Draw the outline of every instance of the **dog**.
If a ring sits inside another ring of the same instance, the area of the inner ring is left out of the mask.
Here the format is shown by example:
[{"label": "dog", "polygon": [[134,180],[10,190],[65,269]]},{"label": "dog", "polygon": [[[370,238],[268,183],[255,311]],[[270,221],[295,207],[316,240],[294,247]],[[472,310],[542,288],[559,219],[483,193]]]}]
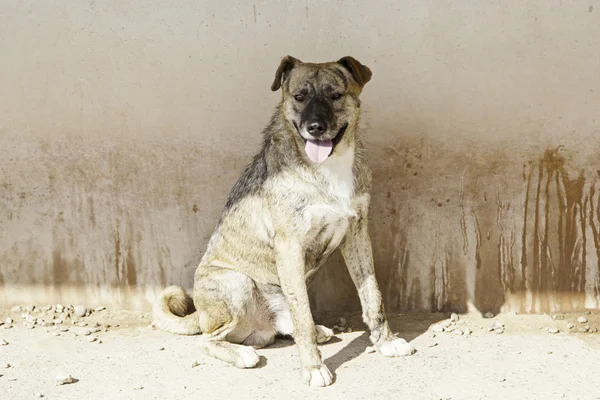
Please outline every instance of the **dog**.
[{"label": "dog", "polygon": [[404,340],[395,336],[389,328],[379,287],[375,276],[368,223],[371,183],[371,173],[364,150],[360,94],[372,75],[371,69],[348,55],[335,62],[309,63],[287,55],[281,60],[271,87],[273,91],[282,90],[281,100],[263,133],[262,146],[232,188],[219,221],[195,274],[192,296],[179,286],[169,286],[161,292],[153,305],[153,321],[157,328],[176,334],[190,335],[202,333],[201,351],[240,368],[253,368],[260,362],[256,350],[274,343],[276,335],[292,335],[300,356],[303,382],[312,386],[327,386],[333,383],[333,376],[324,363],[317,345],[329,340],[334,332],[323,326],[315,325],[311,312],[307,289],[316,273],[335,249],[339,247],[360,298],[363,319],[370,331],[370,338],[378,353],[387,357],[412,355],[415,349]]}]

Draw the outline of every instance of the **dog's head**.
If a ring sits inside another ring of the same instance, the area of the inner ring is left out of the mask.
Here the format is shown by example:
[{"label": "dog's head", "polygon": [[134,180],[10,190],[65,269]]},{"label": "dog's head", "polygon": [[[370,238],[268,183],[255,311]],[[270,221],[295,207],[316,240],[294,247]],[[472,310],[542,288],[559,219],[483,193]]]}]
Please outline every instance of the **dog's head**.
[{"label": "dog's head", "polygon": [[370,69],[353,58],[348,56],[342,58],[336,62],[323,63],[319,64],[303,62],[290,56],[285,56],[277,69],[271,89],[275,91],[282,89],[282,109],[286,120],[304,143],[307,155],[314,163],[321,163],[331,154],[335,147],[342,139],[348,127],[353,125],[358,117],[360,105],[359,96],[364,86],[371,78],[372,74]]}]

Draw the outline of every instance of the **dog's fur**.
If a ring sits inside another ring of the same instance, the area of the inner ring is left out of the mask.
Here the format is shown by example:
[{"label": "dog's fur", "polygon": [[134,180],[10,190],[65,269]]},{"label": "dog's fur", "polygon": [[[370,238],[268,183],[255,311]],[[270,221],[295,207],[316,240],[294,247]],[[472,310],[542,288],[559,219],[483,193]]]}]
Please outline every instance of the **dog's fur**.
[{"label": "dog's fur", "polygon": [[[207,250],[196,271],[192,298],[181,287],[171,286],[162,291],[153,307],[154,324],[159,328],[177,334],[205,334],[200,346],[206,353],[242,368],[254,367],[260,360],[255,350],[273,343],[276,334],[293,335],[301,360],[303,381],[314,386],[328,386],[334,378],[323,362],[317,344],[330,340],[333,331],[313,323],[307,288],[315,274],[339,245],[360,298],[364,320],[371,332],[370,338],[380,354],[392,357],[412,354],[414,350],[406,341],[395,337],[388,326],[379,288],[375,278],[371,246],[368,230],[368,210],[370,198],[371,174],[365,155],[361,136],[359,95],[371,76],[370,69],[351,57],[323,64],[305,63],[287,55],[281,62],[271,88],[274,92],[282,88],[282,99],[264,132],[262,147],[232,189],[217,227],[208,244]],[[332,140],[334,145],[332,154],[321,164],[310,161],[304,149],[306,140]]]}]

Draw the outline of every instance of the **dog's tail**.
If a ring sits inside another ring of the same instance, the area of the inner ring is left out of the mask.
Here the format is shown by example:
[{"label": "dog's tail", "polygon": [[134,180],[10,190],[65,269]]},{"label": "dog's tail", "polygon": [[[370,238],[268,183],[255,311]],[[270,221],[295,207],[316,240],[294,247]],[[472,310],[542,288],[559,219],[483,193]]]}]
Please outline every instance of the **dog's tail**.
[{"label": "dog's tail", "polygon": [[182,288],[178,286],[170,286],[161,291],[153,305],[152,313],[153,315],[153,322],[156,327],[167,332],[183,335],[193,335],[201,333],[199,322],[198,313],[195,309],[191,296]]}]

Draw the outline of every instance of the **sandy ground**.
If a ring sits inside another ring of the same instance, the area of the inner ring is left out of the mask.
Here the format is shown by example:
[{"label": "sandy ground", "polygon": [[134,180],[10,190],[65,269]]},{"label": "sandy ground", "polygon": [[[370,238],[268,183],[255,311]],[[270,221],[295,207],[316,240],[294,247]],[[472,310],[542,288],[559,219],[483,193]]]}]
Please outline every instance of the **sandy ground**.
[{"label": "sandy ground", "polygon": [[[475,399],[600,399],[600,334],[594,333],[600,326],[600,314],[547,316],[499,315],[487,320],[478,315],[462,315],[443,332],[434,332],[449,324],[448,315],[434,314],[389,315],[393,330],[414,344],[418,352],[410,357],[389,359],[364,351],[370,343],[357,315],[345,315],[354,330],[350,333],[340,333],[321,348],[326,363],[336,376],[336,382],[328,388],[309,388],[301,383],[297,351],[291,340],[279,339],[274,346],[259,351],[262,359],[258,369],[240,370],[201,354],[197,347],[198,336],[178,336],[151,329],[149,314],[102,310],[81,318],[67,318],[65,313],[34,311],[30,314],[39,321],[31,330],[23,324],[25,311],[0,311],[0,321],[6,322],[0,328],[0,350],[0,399],[34,399],[42,395],[46,399],[340,399],[470,400]],[[58,386],[54,380],[58,374],[70,374],[77,382]],[[61,325],[40,326],[42,321],[50,322],[53,318],[66,319]],[[319,320],[331,327],[339,316],[325,316]],[[5,329],[7,316],[13,319],[12,328]],[[493,323],[501,333],[488,330]],[[549,333],[548,328],[557,328],[559,333]],[[577,317],[584,317],[588,322],[578,322]]]}]

